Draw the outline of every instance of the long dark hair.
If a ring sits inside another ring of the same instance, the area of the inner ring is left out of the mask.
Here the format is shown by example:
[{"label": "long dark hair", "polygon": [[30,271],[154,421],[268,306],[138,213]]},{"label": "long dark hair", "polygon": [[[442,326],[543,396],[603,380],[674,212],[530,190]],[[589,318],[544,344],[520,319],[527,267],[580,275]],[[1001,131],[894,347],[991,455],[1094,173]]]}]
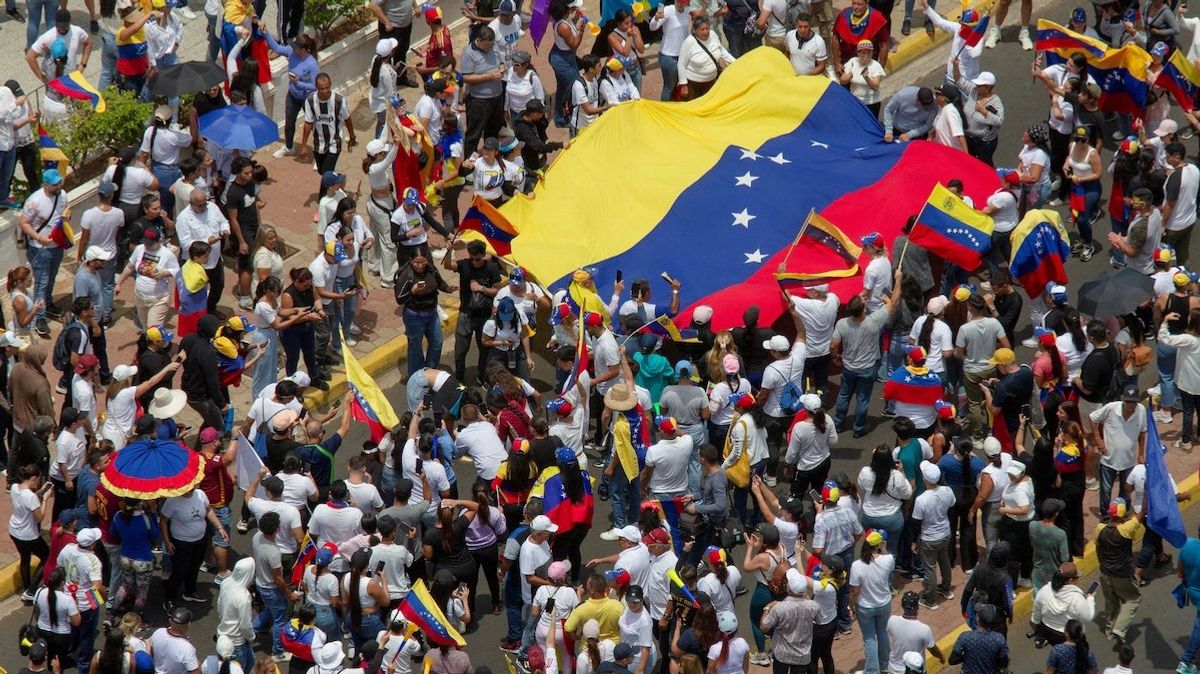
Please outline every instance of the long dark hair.
[{"label": "long dark hair", "polygon": [[350,573],[348,589],[351,626],[353,630],[361,629],[362,617],[361,580],[370,562],[371,554],[369,549],[361,549],[352,556],[350,563]]},{"label": "long dark hair", "polygon": [[373,60],[371,65],[369,78],[371,87],[378,87],[380,80],[380,73],[383,63],[390,57],[381,57],[376,55]]},{"label": "long dark hair", "polygon": [[448,552],[453,549],[454,539],[453,523],[455,515],[453,508],[445,507],[438,510],[438,518],[441,534],[441,545],[444,550]]},{"label": "long dark hair", "polygon": [[1074,347],[1081,353],[1087,348],[1087,341],[1081,321],[1079,312],[1073,308],[1067,308],[1063,315],[1063,327],[1068,331],[1071,336]]},{"label": "long dark hair", "polygon": [[104,642],[99,655],[96,671],[100,674],[122,674],[124,669],[125,643],[125,635],[118,627],[108,626],[104,630]]},{"label": "long dark hair", "polygon": [[117,154],[117,161],[114,165],[114,172],[111,181],[115,185],[114,198],[115,203],[118,199],[124,184],[127,167],[132,163],[135,156],[136,149],[131,145],[120,149]]},{"label": "long dark hair", "polygon": [[972,456],[973,444],[969,436],[955,438],[953,442],[954,450],[960,459],[962,487],[968,487],[974,484],[971,474],[970,467],[970,460]]},{"label": "long dark hair", "polygon": [[324,223],[327,225],[336,223],[339,227],[337,235],[338,240],[346,234],[340,229],[345,229],[343,218],[346,212],[352,210],[356,209],[356,202],[353,197],[347,196],[338,201],[336,209],[332,219],[330,223]]},{"label": "long dark hair", "polygon": [[936,315],[927,312],[925,315],[925,320],[919,333],[917,341],[917,345],[921,346],[928,353],[931,348],[931,337],[932,331],[939,319]]},{"label": "long dark hair", "polygon": [[701,644],[711,644],[715,641],[718,633],[716,609],[710,600],[702,600],[690,628]]},{"label": "long dark hair", "polygon": [[261,300],[267,292],[274,292],[278,294],[282,291],[282,283],[276,276],[269,276],[259,283],[255,291],[254,302],[256,303]]},{"label": "long dark hair", "polygon": [[552,19],[556,21],[563,20],[565,19],[569,12],[569,6],[567,0],[551,0],[548,11]]},{"label": "long dark hair", "polygon": [[870,462],[870,468],[874,474],[874,480],[871,491],[872,495],[879,496],[885,492],[890,481],[894,463],[891,451],[886,444],[878,444],[873,453]]},{"label": "long dark hair", "polygon": [[1058,384],[1062,385],[1067,383],[1065,368],[1062,357],[1055,342],[1045,346],[1046,350],[1051,362],[1052,373],[1054,378]]},{"label": "long dark hair", "polygon": [[811,412],[811,418],[814,426],[819,432],[824,433],[827,431],[827,416],[823,407],[818,406],[817,409]]},{"label": "long dark hair", "polygon": [[475,485],[472,494],[473,499],[478,504],[478,508],[476,512],[476,518],[480,520],[483,524],[490,524],[490,520],[492,515],[489,497],[489,490],[486,484],[480,483]]},{"label": "long dark hair", "polygon": [[558,463],[565,493],[570,501],[577,503],[581,501],[585,494],[585,487],[583,475],[577,461]]},{"label": "long dark hair", "polygon": [[46,587],[47,597],[48,621],[52,628],[57,627],[58,619],[57,610],[58,592],[61,591],[66,578],[66,572],[64,568],[60,566],[55,568],[52,572]]},{"label": "long dark hair", "polygon": [[230,91],[240,91],[246,98],[247,103],[253,105],[253,98],[254,88],[258,86],[258,77],[259,65],[256,59],[246,55],[234,76],[230,81]]},{"label": "long dark hair", "polygon": [[1081,623],[1075,619],[1070,619],[1067,623],[1064,632],[1067,638],[1071,640],[1075,647],[1075,661],[1074,666],[1075,674],[1086,674],[1088,668],[1089,644]]},{"label": "long dark hair", "polygon": [[507,460],[506,486],[513,492],[522,493],[530,490],[536,478],[531,474],[533,465],[529,452],[512,452]]},{"label": "long dark hair", "polygon": [[1144,344],[1145,340],[1145,327],[1141,320],[1136,314],[1130,313],[1118,317],[1119,321],[1129,334],[1131,341],[1134,346],[1138,346]]}]

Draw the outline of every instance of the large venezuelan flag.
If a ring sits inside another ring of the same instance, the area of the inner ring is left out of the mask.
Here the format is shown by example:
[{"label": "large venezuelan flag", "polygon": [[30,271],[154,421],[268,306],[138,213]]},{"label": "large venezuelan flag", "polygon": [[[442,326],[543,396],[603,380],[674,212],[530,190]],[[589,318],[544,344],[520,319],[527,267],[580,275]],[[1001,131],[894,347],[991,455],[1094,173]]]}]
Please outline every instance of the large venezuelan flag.
[{"label": "large venezuelan flag", "polygon": [[1182,109],[1189,111],[1195,107],[1197,96],[1200,91],[1200,68],[1188,60],[1182,51],[1176,50],[1164,66],[1162,71],[1156,80],[1155,84],[1171,93],[1179,104]]},{"label": "large venezuelan flag", "polygon": [[583,470],[584,496],[579,502],[572,501],[567,497],[560,469],[555,465],[543,470],[531,490],[530,497],[542,499],[543,513],[559,527],[559,531],[564,533],[579,525],[591,528],[593,517],[594,504],[590,476]]},{"label": "large venezuelan flag", "polygon": [[1040,295],[1049,281],[1064,283],[1068,280],[1064,265],[1070,254],[1068,235],[1061,222],[1061,217],[1056,211],[1045,209],[1036,209],[1028,212],[1011,234],[1011,247],[1010,272],[1033,298]]},{"label": "large venezuelan flag", "polygon": [[354,401],[350,404],[353,418],[368,425],[372,441],[378,443],[386,433],[399,424],[399,420],[391,404],[373,378],[365,371],[343,339],[342,350],[348,385],[354,394]]},{"label": "large venezuelan flag", "polygon": [[1102,91],[1100,106],[1105,112],[1116,112],[1142,116],[1150,87],[1147,72],[1151,59],[1148,53],[1136,44],[1130,43],[1118,49],[1111,49],[1104,42],[1079,34],[1050,21],[1038,19],[1036,49],[1045,52],[1047,64],[1062,63],[1074,53],[1082,53],[1087,56],[1089,74],[1099,85]]},{"label": "large venezuelan flag", "polygon": [[815,212],[811,212],[787,255],[789,260],[793,255],[804,261],[806,272],[775,272],[775,279],[784,287],[804,287],[827,283],[831,280],[856,276],[860,271],[857,261],[862,251],[840,228]]},{"label": "large venezuelan flag", "polygon": [[[649,278],[657,296],[668,297],[670,290],[658,274],[665,270],[681,282],[685,306],[675,318],[677,325],[688,326],[693,308],[704,303],[714,308],[713,330],[739,325],[744,307],[759,302],[764,326],[782,314],[782,303],[759,300],[779,293],[775,275],[810,210],[839,226],[851,240],[875,230],[889,240],[898,235],[908,217],[918,212],[933,186],[956,177],[964,181],[967,193],[979,204],[999,186],[995,171],[960,151],[930,143],[884,143],[880,124],[846,89],[824,78],[796,77],[786,57],[772,49],[753,50],[731,65],[709,93],[697,100],[681,103],[638,100],[607,111],[557,158],[531,196],[519,195],[499,209],[521,234],[512,241],[512,258],[555,289],[565,287],[573,270],[592,266],[597,288],[610,289],[618,269],[628,278]],[[831,281],[831,289],[843,298],[859,293],[862,280],[849,277]],[[807,266],[804,256],[791,255],[784,272],[815,273],[829,270]],[[638,138],[640,149],[636,161],[630,161],[623,139]],[[603,185],[603,189],[579,191],[578,185]]]},{"label": "large venezuelan flag", "polygon": [[971,208],[959,197],[940,184],[934,189],[918,216],[910,235],[911,241],[967,270],[973,270],[978,266],[982,258],[990,249],[994,223],[990,217]]}]

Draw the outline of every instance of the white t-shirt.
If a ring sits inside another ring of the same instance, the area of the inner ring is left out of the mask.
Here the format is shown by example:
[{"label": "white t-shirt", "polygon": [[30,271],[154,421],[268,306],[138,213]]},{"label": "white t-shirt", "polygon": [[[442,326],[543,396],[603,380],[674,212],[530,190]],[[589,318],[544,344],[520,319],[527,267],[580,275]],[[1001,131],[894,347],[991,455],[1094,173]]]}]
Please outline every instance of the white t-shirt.
[{"label": "white t-shirt", "polygon": [[114,255],[118,252],[116,240],[118,230],[124,225],[124,212],[115,206],[104,212],[98,205],[85,211],[80,222],[80,229],[90,231],[88,242],[88,246],[96,246]]},{"label": "white t-shirt", "polygon": [[932,542],[949,537],[951,532],[948,515],[949,508],[954,505],[956,499],[951,488],[946,486],[940,486],[934,489],[927,489],[921,494],[916,497],[911,517],[922,522],[920,540]]},{"label": "white t-shirt", "polygon": [[1145,407],[1139,404],[1127,421],[1122,414],[1122,403],[1118,401],[1107,404],[1090,414],[1090,418],[1093,424],[1103,424],[1103,433],[1107,454],[1101,456],[1101,465],[1120,471],[1132,468],[1135,464],[1139,435],[1146,429]]},{"label": "white t-shirt", "polygon": [[104,428],[111,433],[119,435],[128,435],[132,429],[135,421],[137,402],[135,397],[136,391],[136,386],[127,386],[107,401]]},{"label": "white t-shirt", "polygon": [[763,411],[768,415],[775,417],[786,416],[780,405],[780,397],[785,385],[790,381],[796,383],[803,391],[803,376],[804,366],[807,355],[807,346],[804,340],[796,340],[792,345],[788,358],[775,360],[765,366],[762,376],[761,388],[768,391],[768,395],[763,405]]},{"label": "white t-shirt", "polygon": [[50,622],[49,600],[49,591],[46,587],[38,588],[35,598],[35,603],[38,609],[37,625],[40,631],[63,635],[71,634],[72,628],[69,618],[80,613],[74,599],[69,593],[59,590],[56,596],[56,623],[52,626]]},{"label": "white t-shirt", "polygon": [[820,35],[813,31],[810,37],[801,45],[796,29],[787,32],[785,41],[790,61],[794,70],[797,75],[811,75],[818,61],[825,61],[827,57],[826,45]]},{"label": "white t-shirt", "polygon": [[958,149],[960,148],[956,139],[964,135],[962,119],[960,114],[953,105],[948,104],[941,107],[932,127],[932,140],[939,144]]},{"label": "white t-shirt", "polygon": [[852,564],[849,576],[850,585],[859,588],[858,605],[867,608],[875,608],[890,604],[891,600],[890,583],[890,578],[895,566],[894,557],[890,554],[876,556],[869,564],[857,558]]},{"label": "white t-shirt", "polygon": [[708,594],[717,613],[734,610],[734,603],[733,598],[741,581],[741,571],[731,564],[727,566],[728,576],[726,581],[723,585],[715,573],[710,573],[703,576],[697,581],[697,589]]},{"label": "white t-shirt", "polygon": [[599,115],[592,115],[585,112],[582,106],[585,102],[592,106],[598,106],[599,98],[599,91],[598,80],[588,80],[581,77],[572,84],[571,93],[571,102],[574,107],[571,116],[571,124],[576,130],[581,130],[589,125],[597,119]]},{"label": "white t-shirt", "polygon": [[564,620],[579,603],[578,595],[570,586],[541,585],[534,594],[532,603],[540,608],[541,612],[538,619],[538,630],[548,633],[550,625],[550,613],[547,609],[547,603],[552,597],[554,601],[554,609],[558,619]]},{"label": "white t-shirt", "polygon": [[[933,372],[945,372],[945,364],[943,358],[943,352],[947,351],[954,352],[953,337],[949,327],[944,320],[938,319],[931,329],[929,347],[927,354],[926,366]],[[914,322],[909,337],[911,344],[917,344],[928,314],[918,317]]]},{"label": "white t-shirt", "polygon": [[507,72],[505,80],[506,85],[505,89],[506,107],[513,115],[523,112],[529,101],[536,99],[541,100],[546,95],[540,76],[531,68],[522,76],[510,67]]},{"label": "white t-shirt", "polygon": [[1009,514],[1004,516],[1020,522],[1027,522],[1032,520],[1035,514],[1034,501],[1034,491],[1032,480],[1025,479],[1018,483],[1010,482],[1004,488],[1001,499],[1002,507],[1015,508],[1030,507],[1025,515],[1015,515]]},{"label": "white t-shirt", "polygon": [[310,476],[299,473],[291,473],[281,472],[275,475],[280,478],[283,483],[283,491],[281,495],[281,501],[298,509],[306,507],[309,501],[309,497],[318,493],[315,482]]},{"label": "white t-shirt", "polygon": [[[1140,513],[1143,508],[1146,477],[1146,468],[1145,464],[1139,464],[1134,466],[1125,482],[1133,488],[1133,493],[1131,505],[1133,512]],[[1172,486],[1176,488],[1176,493],[1178,493],[1177,486],[1173,476],[1168,475],[1171,481]]]},{"label": "white t-shirt", "polygon": [[491,339],[502,343],[504,345],[488,347],[504,352],[522,350],[522,340],[525,335],[526,318],[522,311],[516,311],[515,328],[514,321],[499,322],[494,318],[487,320],[483,327],[483,334]]},{"label": "white t-shirt", "polygon": [[987,205],[996,209],[992,216],[995,231],[1001,233],[1010,232],[1018,225],[1018,209],[1017,198],[1010,190],[1000,189],[987,198]]},{"label": "white t-shirt", "polygon": [[805,341],[810,357],[816,357],[829,354],[829,347],[836,323],[840,300],[836,294],[827,293],[824,300],[793,296],[792,301],[806,329],[806,337]]},{"label": "white t-shirt", "polygon": [[367,482],[357,483],[353,483],[348,480],[346,482],[350,503],[363,513],[376,513],[383,508],[383,501],[376,486]]},{"label": "white t-shirt", "polygon": [[851,73],[850,88],[851,93],[866,106],[881,102],[881,95],[879,89],[872,89],[868,83],[867,78],[886,78],[886,71],[878,61],[872,58],[864,66],[858,58],[850,58],[843,66],[845,70]]},{"label": "white t-shirt", "polygon": [[[749,651],[749,646],[743,637],[732,637],[728,643],[725,662],[716,665],[715,674],[742,674],[745,659]],[[708,648],[708,657],[710,662],[715,662],[720,656],[723,643],[719,640]]]},{"label": "white t-shirt", "polygon": [[[619,366],[621,359],[621,352],[611,331],[606,329],[599,337],[589,340],[596,376],[601,376],[608,372],[611,367]],[[618,376],[596,385],[597,391],[602,395],[606,394],[611,387],[620,380]]]},{"label": "white t-shirt", "polygon": [[506,62],[510,60],[512,55],[517,49],[517,44],[524,32],[522,28],[522,18],[520,14],[514,14],[509,24],[504,24],[498,16],[488,24],[495,33],[495,41],[496,47],[504,56]]},{"label": "white t-shirt", "polygon": [[185,542],[195,542],[200,540],[205,536],[207,528],[206,516],[210,501],[201,489],[194,489],[191,494],[177,497],[171,497],[165,500],[159,511],[161,515],[169,520],[169,533],[172,538]]},{"label": "white t-shirt", "polygon": [[22,541],[31,541],[40,537],[39,523],[34,519],[34,511],[41,506],[41,500],[35,491],[23,488],[18,484],[14,484],[10,492],[12,507],[12,513],[9,524],[9,532],[15,538]]},{"label": "white t-shirt", "polygon": [[455,447],[471,457],[475,465],[476,472],[478,477],[489,481],[493,479],[501,463],[509,457],[493,425],[489,422],[480,420],[468,425],[458,432],[455,442]]},{"label": "white t-shirt", "polygon": [[[131,205],[138,205],[142,197],[151,191],[155,178],[154,174],[144,167],[137,165],[130,165],[125,168],[123,181],[117,196],[117,201],[122,204]],[[115,173],[115,166],[109,166],[104,175],[104,180],[111,181]]]},{"label": "white t-shirt", "polygon": [[769,12],[766,23],[765,35],[774,38],[779,38],[784,37],[788,30],[787,21],[787,12],[788,6],[786,0],[764,0],[760,4],[761,8]]},{"label": "white t-shirt", "polygon": [[[449,490],[450,486],[444,466],[437,460],[424,460],[422,464],[422,470],[429,485],[429,505],[428,512],[436,512],[441,500],[441,493]],[[415,466],[418,459],[417,453],[413,441],[408,440],[402,451],[402,472],[404,477],[412,481],[414,488],[406,504],[414,505],[424,500],[422,488],[421,476],[417,474]]]},{"label": "white t-shirt", "polygon": [[684,434],[677,438],[661,440],[648,448],[645,457],[645,465],[654,469],[647,489],[651,492],[661,492],[668,493],[685,491],[688,485],[687,478],[687,471],[693,451],[694,441],[690,435]]},{"label": "white t-shirt", "polygon": [[[180,267],[178,260],[173,252],[161,243],[156,251],[149,251],[145,244],[140,244],[135,247],[128,264],[135,272],[134,292],[140,296],[152,298],[160,298],[165,296],[169,293],[171,280],[179,271]],[[164,270],[169,273],[157,279],[154,275]]]},{"label": "white t-shirt", "polygon": [[[324,254],[320,254],[308,265],[308,269],[312,273],[313,279],[314,295],[316,288],[321,288],[328,292],[334,292],[335,282],[337,274],[337,265],[326,260]],[[327,297],[319,297],[321,304],[328,306],[333,300]]]},{"label": "white t-shirt", "polygon": [[251,406],[247,416],[252,422],[247,438],[252,444],[257,437],[260,425],[271,419],[277,414],[285,410],[290,410],[299,414],[304,410],[302,401],[295,399],[285,404],[275,401],[273,393],[269,396],[263,393]]},{"label": "white t-shirt", "polygon": [[648,584],[651,559],[649,551],[646,545],[640,542],[637,545],[627,548],[619,552],[614,567],[628,571],[631,577],[631,584],[635,584],[645,588]]},{"label": "white t-shirt", "polygon": [[493,302],[493,306],[498,306],[501,300],[507,297],[512,299],[519,313],[524,317],[527,324],[533,325],[536,321],[538,301],[547,296],[544,290],[539,286],[531,282],[526,282],[523,295],[519,297],[513,294],[511,285],[506,284],[498,290]]},{"label": "white t-shirt", "polygon": [[199,668],[195,647],[188,638],[171,635],[166,627],[155,630],[150,639],[151,650],[154,656],[155,670],[156,674],[185,674]]},{"label": "white t-shirt", "polygon": [[627,609],[619,616],[618,625],[622,643],[628,644],[634,648],[635,655],[640,653],[642,647],[648,647],[654,652],[656,642],[652,634],[652,619],[644,606],[638,613]]},{"label": "white t-shirt", "polygon": [[440,101],[426,94],[421,97],[414,107],[413,114],[420,120],[429,119],[426,129],[431,133],[432,139],[435,143],[440,140],[442,113],[442,106]]},{"label": "white t-shirt", "polygon": [[924,654],[926,650],[935,644],[931,628],[917,619],[908,619],[898,615],[892,615],[887,621],[887,631],[890,647],[888,667],[890,674],[905,674],[906,668],[903,660],[904,654],[910,651]]},{"label": "white t-shirt", "polygon": [[276,512],[280,519],[280,527],[275,538],[275,543],[282,554],[292,554],[298,552],[298,543],[293,535],[293,529],[301,526],[301,517],[298,508],[282,501],[274,501],[256,497],[252,497],[247,500],[246,505],[256,518],[260,518],[268,512]]},{"label": "white t-shirt", "polygon": [[64,41],[66,48],[67,62],[63,72],[67,74],[78,68],[84,44],[90,41],[88,34],[81,26],[71,25],[67,35],[60,35],[56,28],[52,28],[41,34],[30,47],[31,51],[41,57],[41,68],[48,78],[53,79],[54,69],[54,63],[51,54],[51,46],[59,37]]},{"label": "white t-shirt", "polygon": [[86,414],[93,429],[97,429],[97,421],[96,398],[93,383],[82,375],[74,374],[71,382],[72,404],[80,413]]},{"label": "white t-shirt", "polygon": [[476,195],[484,199],[493,200],[501,198],[503,194],[503,187],[504,169],[501,165],[499,160],[490,163],[482,157],[475,160],[472,176],[473,184]]},{"label": "white t-shirt", "polygon": [[[368,239],[372,238],[361,217],[356,214],[347,227],[353,236],[353,252],[347,249],[345,259],[337,264],[337,276],[344,278],[352,276],[361,256],[364,242]],[[344,225],[340,223],[330,223],[326,228],[324,235],[326,241],[335,240],[339,229]]]},{"label": "white t-shirt", "polygon": [[[734,391],[727,381],[722,381],[713,386],[709,394],[710,403],[709,407],[711,414],[709,422],[718,426],[725,426],[730,424],[734,410],[730,400]],[[748,380],[743,377],[738,380],[736,391],[751,394],[751,386]]]},{"label": "white t-shirt", "polygon": [[[309,522],[309,534],[320,545],[330,542],[340,545],[362,532],[361,525],[362,512],[352,507],[335,508],[327,504],[320,504],[314,510]],[[348,561],[340,554],[334,556],[329,569],[339,573],[349,570]]]},{"label": "white t-shirt", "polygon": [[551,551],[547,542],[535,543],[531,537],[521,544],[518,560],[518,569],[520,573],[522,599],[524,603],[529,604],[532,600],[533,593],[526,576],[535,574],[539,568],[551,559]]},{"label": "white t-shirt", "polygon": [[1190,162],[1186,162],[1183,167],[1173,170],[1181,172],[1179,191],[1173,208],[1168,219],[1163,224],[1165,231],[1180,231],[1188,228],[1195,224],[1197,213],[1197,191],[1200,187],[1200,168]]},{"label": "white t-shirt", "polygon": [[884,293],[890,290],[892,285],[892,266],[885,254],[872,259],[867,266],[864,277],[863,288],[869,290],[869,295],[866,302],[866,307],[869,314],[880,309],[884,306],[883,297]]},{"label": "white t-shirt", "polygon": [[1050,181],[1050,158],[1047,152],[1039,147],[1029,147],[1023,146],[1018,155],[1019,171],[1025,175],[1031,172],[1033,166],[1041,166],[1042,170],[1038,182],[1035,184],[1039,186]]},{"label": "white t-shirt", "polygon": [[334,597],[338,596],[339,590],[338,577],[331,572],[316,576],[316,565],[309,565],[305,571],[303,579],[307,602],[315,606],[330,606]]},{"label": "white t-shirt", "polygon": [[[87,443],[86,430],[81,426],[74,433],[66,430],[61,431],[57,437],[55,443],[56,455],[49,469],[49,474],[52,478],[65,481],[66,477],[73,479],[78,476],[84,465],[87,451]],[[59,467],[60,462],[66,466],[66,476]]]},{"label": "white t-shirt", "polygon": [[[45,189],[39,189],[27,197],[22,210],[22,215],[30,218],[30,226],[36,233],[48,237],[54,228],[54,222],[61,217],[68,204],[68,197],[60,190],[56,198],[45,193]],[[44,245],[31,238],[26,241],[29,246],[36,248],[56,248],[57,244]]]},{"label": "white t-shirt", "polygon": [[872,517],[883,517],[892,515],[899,510],[902,501],[912,496],[912,488],[903,472],[893,469],[888,479],[887,487],[878,495],[871,493],[875,482],[875,472],[868,466],[864,466],[860,471],[857,482],[860,496],[862,500],[862,512]]},{"label": "white t-shirt", "polygon": [[278,315],[278,308],[264,298],[255,304],[254,311],[252,318],[254,325],[260,329],[272,327]]}]

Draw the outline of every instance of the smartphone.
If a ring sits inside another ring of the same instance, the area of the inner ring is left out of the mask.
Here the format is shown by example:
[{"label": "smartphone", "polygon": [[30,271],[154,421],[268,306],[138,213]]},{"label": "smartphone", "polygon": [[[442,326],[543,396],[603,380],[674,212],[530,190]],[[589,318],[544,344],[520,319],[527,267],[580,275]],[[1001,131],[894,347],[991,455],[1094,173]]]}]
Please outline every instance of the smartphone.
[{"label": "smartphone", "polygon": [[548,614],[554,610],[555,602],[555,597],[550,597],[546,602],[545,609],[544,607],[544,612]]},{"label": "smartphone", "polygon": [[810,489],[808,493],[810,497],[814,504],[821,503],[821,498],[819,492],[815,489]]},{"label": "smartphone", "polygon": [[615,273],[615,279],[617,283],[618,283],[622,282],[623,278],[623,274],[622,270],[618,269]]},{"label": "smartphone", "polygon": [[663,280],[670,284],[674,283],[675,280],[671,276],[668,272],[663,271],[660,275]]},{"label": "smartphone", "polygon": [[375,575],[381,575],[385,566],[385,560],[380,560],[377,564],[375,570]]},{"label": "smartphone", "polygon": [[433,393],[429,392],[424,395],[423,400],[423,405],[426,410],[432,410],[434,399]]},{"label": "smartphone", "polygon": [[1086,591],[1086,594],[1094,594],[1099,587],[1100,584],[1099,581],[1093,581]]}]

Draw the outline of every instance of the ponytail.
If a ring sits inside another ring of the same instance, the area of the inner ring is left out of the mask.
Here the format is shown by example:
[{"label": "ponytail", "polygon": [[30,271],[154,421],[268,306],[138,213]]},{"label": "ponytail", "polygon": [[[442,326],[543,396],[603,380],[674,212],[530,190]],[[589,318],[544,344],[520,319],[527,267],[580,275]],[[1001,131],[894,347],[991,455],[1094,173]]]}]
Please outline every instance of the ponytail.
[{"label": "ponytail", "polygon": [[821,407],[819,407],[813,411],[811,416],[814,426],[819,432],[824,433],[827,431],[827,416],[825,410]]},{"label": "ponytail", "polygon": [[930,351],[931,335],[934,327],[938,318],[933,314],[927,313],[923,324],[918,336],[917,345],[925,349],[927,353]]}]

